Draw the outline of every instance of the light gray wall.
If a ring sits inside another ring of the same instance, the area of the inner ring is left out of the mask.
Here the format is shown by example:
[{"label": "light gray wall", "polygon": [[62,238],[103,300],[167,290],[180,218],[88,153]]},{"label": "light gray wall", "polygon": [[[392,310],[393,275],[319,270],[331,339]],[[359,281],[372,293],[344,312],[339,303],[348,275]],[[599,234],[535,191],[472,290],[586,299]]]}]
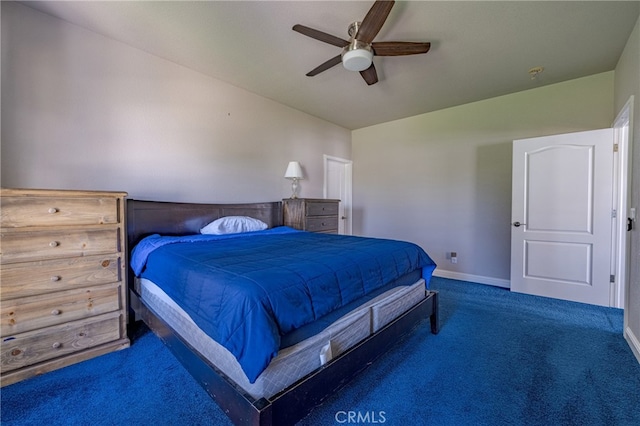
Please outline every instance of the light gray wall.
[{"label": "light gray wall", "polygon": [[[356,130],[352,137],[354,188],[354,234],[403,239],[419,243],[439,264],[437,272],[446,276],[507,287],[510,274],[510,232],[512,140],[522,138],[610,127],[613,116],[613,71],[592,76],[417,116]],[[458,252],[458,264],[452,264],[446,255],[452,251]]]},{"label": "light gray wall", "polygon": [[86,189],[127,191],[132,198],[203,202],[273,201],[290,196],[290,182],[282,178],[289,160],[299,160],[308,178],[301,182],[301,196],[321,197],[323,192],[323,153],[349,159],[351,155],[351,131],[308,115],[165,60],[12,2],[2,2],[2,73],[1,185],[8,187]]},{"label": "light gray wall", "polygon": [[[629,39],[615,70],[615,113],[619,112],[631,96],[634,96],[632,124],[632,163],[631,168],[632,172],[631,197],[629,208],[635,207],[637,212],[640,213],[640,19],[639,19]],[[629,284],[626,297],[625,324],[625,334],[640,362],[640,219],[636,219],[635,229],[630,232],[631,248],[629,260]]]}]

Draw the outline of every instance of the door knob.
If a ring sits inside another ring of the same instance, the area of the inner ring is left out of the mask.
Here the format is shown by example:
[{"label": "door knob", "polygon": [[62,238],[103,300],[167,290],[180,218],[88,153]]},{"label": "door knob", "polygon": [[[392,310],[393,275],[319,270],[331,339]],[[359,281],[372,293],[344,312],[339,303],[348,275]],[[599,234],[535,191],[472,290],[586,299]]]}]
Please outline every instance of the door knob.
[{"label": "door knob", "polygon": [[521,223],[518,221],[515,222],[513,222],[513,226],[515,227],[519,227],[523,225],[527,225],[523,223]]}]

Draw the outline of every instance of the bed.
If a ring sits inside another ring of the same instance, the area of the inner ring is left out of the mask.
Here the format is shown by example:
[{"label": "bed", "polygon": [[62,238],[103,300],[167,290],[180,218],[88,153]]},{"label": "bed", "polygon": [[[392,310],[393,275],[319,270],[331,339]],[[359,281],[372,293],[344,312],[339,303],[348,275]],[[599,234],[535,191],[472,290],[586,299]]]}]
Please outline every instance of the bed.
[{"label": "bed", "polygon": [[[282,227],[282,204],[278,202],[243,204],[198,204],[127,200],[127,241],[130,254],[130,303],[134,318],[143,320],[199,382],[235,424],[270,425],[293,424],[363,370],[427,317],[434,335],[439,331],[438,294],[425,288],[435,264],[408,243],[391,241],[389,246],[378,246],[382,241],[357,237],[317,234]],[[231,235],[199,235],[202,228],[218,219],[239,217],[257,219],[266,229]],[[209,289],[223,283],[221,292],[209,297]],[[368,260],[372,265],[353,268],[349,264]],[[230,293],[245,298],[231,304]]]}]

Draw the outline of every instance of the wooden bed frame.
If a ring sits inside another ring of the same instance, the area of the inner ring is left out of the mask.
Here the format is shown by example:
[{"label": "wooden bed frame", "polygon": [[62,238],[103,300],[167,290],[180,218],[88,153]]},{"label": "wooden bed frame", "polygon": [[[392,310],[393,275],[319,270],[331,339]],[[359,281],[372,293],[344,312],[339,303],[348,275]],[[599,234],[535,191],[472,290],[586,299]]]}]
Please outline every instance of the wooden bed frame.
[{"label": "wooden bed frame", "polygon": [[[150,309],[142,301],[134,285],[135,280],[129,270],[130,303],[133,313],[130,317],[143,320],[148,326],[170,349],[178,359],[236,425],[287,425],[295,423],[304,417],[315,407],[342,387],[398,342],[403,337],[409,334],[420,323],[429,316],[432,333],[437,334],[439,329],[438,292],[429,291],[425,299],[379,331],[362,341],[352,348],[272,397],[256,399],[251,397],[195,350]],[[254,217],[263,221],[271,227],[282,225],[282,202],[246,204],[196,204],[127,200],[127,243],[130,251],[140,239],[150,234],[179,235],[198,233],[200,228],[213,220],[225,216],[238,215]]]}]

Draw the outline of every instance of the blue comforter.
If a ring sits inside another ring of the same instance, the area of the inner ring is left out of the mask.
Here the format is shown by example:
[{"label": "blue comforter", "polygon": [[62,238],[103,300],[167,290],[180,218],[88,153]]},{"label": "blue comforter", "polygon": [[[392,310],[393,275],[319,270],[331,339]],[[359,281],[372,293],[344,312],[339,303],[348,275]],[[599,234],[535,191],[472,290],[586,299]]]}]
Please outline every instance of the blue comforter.
[{"label": "blue comforter", "polygon": [[140,242],[132,253],[131,265],[135,273],[154,282],[185,310],[202,330],[230,351],[237,359],[252,384],[277,354],[281,336],[359,298],[364,295],[413,270],[421,269],[427,283],[436,265],[418,245],[400,241],[304,232],[285,227],[279,227],[264,231],[230,235],[196,235],[181,237],[150,236]]}]

